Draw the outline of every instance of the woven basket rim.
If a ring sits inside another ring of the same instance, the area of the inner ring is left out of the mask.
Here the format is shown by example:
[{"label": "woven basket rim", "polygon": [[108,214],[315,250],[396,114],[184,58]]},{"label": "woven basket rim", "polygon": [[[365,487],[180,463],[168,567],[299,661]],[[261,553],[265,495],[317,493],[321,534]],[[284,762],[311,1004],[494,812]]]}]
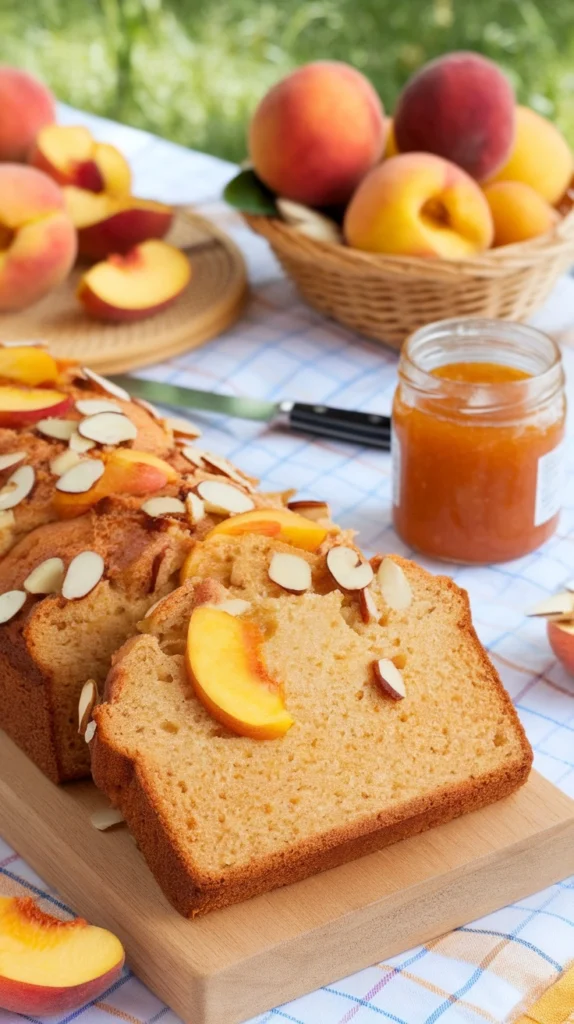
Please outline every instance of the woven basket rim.
[{"label": "woven basket rim", "polygon": [[299,262],[330,264],[333,271],[359,274],[363,276],[395,275],[447,281],[456,278],[473,277],[496,278],[535,266],[552,257],[562,256],[566,264],[570,255],[574,263],[574,207],[548,233],[526,241],[491,249],[464,260],[431,259],[418,256],[400,256],[365,252],[348,246],[318,241],[303,234],[294,227],[276,217],[243,213],[246,223],[258,234],[262,235],[279,251]]}]

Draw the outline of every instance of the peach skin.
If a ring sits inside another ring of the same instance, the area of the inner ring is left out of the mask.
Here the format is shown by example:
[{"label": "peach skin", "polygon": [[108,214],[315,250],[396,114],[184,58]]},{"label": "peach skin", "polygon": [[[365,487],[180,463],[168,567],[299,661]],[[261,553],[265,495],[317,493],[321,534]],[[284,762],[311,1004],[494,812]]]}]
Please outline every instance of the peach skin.
[{"label": "peach skin", "polygon": [[507,161],[513,143],[515,127],[515,104],[513,91],[508,81],[496,64],[478,54],[469,52],[455,52],[439,58],[423,66],[408,82],[399,99],[394,119],[395,135],[400,152],[423,151],[436,154],[457,164],[478,181],[486,181]]},{"label": "peach skin", "polygon": [[30,897],[0,897],[0,1006],[12,1012],[35,1016],[65,1014],[98,997],[120,978],[124,962],[124,953],[121,943],[112,933],[89,924],[81,918],[63,921],[48,914]]},{"label": "peach skin", "polygon": [[550,645],[556,657],[570,674],[574,675],[574,622],[558,622],[548,621],[547,626],[547,633]]},{"label": "peach skin", "polygon": [[517,181],[501,181],[485,186],[484,192],[492,214],[494,225],[494,236],[493,245],[497,247],[524,241],[547,233],[560,219],[558,212],[536,191],[528,185]]},{"label": "peach skin", "polygon": [[53,122],[55,118],[55,109],[53,96],[47,88],[37,79],[23,70],[7,66],[0,66],[0,161],[19,163],[26,161],[38,132],[42,127]]},{"label": "peach skin", "polygon": [[113,321],[134,321],[157,313],[169,306],[183,291],[191,279],[191,267],[188,259],[180,250],[159,240],[152,239],[137,246],[124,256],[113,254],[105,261],[92,266],[83,276],[79,284],[77,295],[87,312],[96,318]]},{"label": "peach skin", "polygon": [[346,212],[344,223],[345,238],[350,246],[367,251],[408,256],[437,257],[454,260],[467,258],[488,248],[493,239],[493,224],[489,206],[479,186],[459,167],[439,157],[426,153],[409,153],[390,158],[369,173],[357,190]]},{"label": "peach skin", "polygon": [[524,106],[518,106],[516,110],[516,133],[513,146],[507,161],[491,180],[496,181],[514,181],[521,182],[530,186],[552,205],[557,204],[569,185],[574,172],[572,152],[565,138],[552,123],[534,111]]},{"label": "peach skin", "polygon": [[97,457],[104,461],[104,472],[88,491],[77,493],[56,490],[54,496],[54,509],[59,519],[71,519],[82,515],[104,498],[116,494],[127,494],[137,496],[152,494],[178,479],[175,470],[166,462],[153,454],[133,449],[118,448],[108,452],[100,453]]},{"label": "peach skin", "polygon": [[78,232],[78,250],[80,255],[100,261],[112,254],[125,254],[141,242],[151,238],[162,238],[167,232],[174,216],[171,207],[153,201],[127,196],[112,196],[103,192],[97,194],[88,190],[72,186],[64,186],[63,191],[67,210]]},{"label": "peach skin", "polygon": [[345,63],[321,61],[300,67],[272,88],[256,108],[249,129],[249,151],[257,174],[270,189],[281,196],[311,206],[319,207],[346,203],[361,179],[382,155],[386,133],[383,108],[375,90],[362,74]]},{"label": "peach skin", "polygon": [[40,299],[65,279],[75,259],[77,246],[75,229],[65,209],[61,190],[48,176],[33,168],[15,164],[0,164],[0,311],[21,309]]},{"label": "peach skin", "polygon": [[126,160],[116,148],[108,144],[96,142],[88,129],[82,126],[49,125],[38,133],[30,158],[31,164],[49,175],[61,185],[73,185],[96,193],[106,192],[112,195],[129,195],[131,184],[131,172]]}]

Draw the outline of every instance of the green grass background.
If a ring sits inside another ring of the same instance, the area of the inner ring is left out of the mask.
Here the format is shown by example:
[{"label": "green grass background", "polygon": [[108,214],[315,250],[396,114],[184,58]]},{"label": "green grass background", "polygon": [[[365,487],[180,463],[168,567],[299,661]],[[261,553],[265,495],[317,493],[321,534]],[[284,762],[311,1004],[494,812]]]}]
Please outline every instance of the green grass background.
[{"label": "green grass background", "polygon": [[425,61],[448,50],[466,48],[479,51],[499,62],[514,82],[519,99],[556,120],[574,145],[574,0],[9,0],[7,0],[0,0],[0,61],[21,66],[40,75],[63,101],[155,132],[183,144],[239,161],[245,154],[245,126],[253,107],[269,86],[301,62],[327,57],[351,62],[371,79],[390,113],[404,81]]}]

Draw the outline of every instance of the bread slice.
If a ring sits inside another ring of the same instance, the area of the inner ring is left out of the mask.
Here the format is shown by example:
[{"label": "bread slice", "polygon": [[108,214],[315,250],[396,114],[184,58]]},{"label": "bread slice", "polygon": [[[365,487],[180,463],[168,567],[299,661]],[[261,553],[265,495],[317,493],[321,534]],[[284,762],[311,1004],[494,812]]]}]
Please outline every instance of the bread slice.
[{"label": "bread slice", "polygon": [[[122,812],[163,892],[183,915],[195,916],[303,878],[372,851],[508,795],[526,780],[533,756],[513,707],[472,626],[467,595],[446,577],[434,577],[408,560],[393,558],[412,586],[412,603],[402,612],[389,607],[376,580],[370,589],[377,608],[373,620],[364,623],[356,593],[342,591],[329,576],[324,553],[308,554],[264,537],[213,538],[193,549],[191,569],[199,574],[163,600],[141,624],[144,635],[130,639],[114,658],[102,703],[93,713],[97,728],[91,745],[93,779]],[[184,652],[189,618],[196,604],[215,603],[239,596],[250,603],[242,616],[257,625],[265,636],[262,651],[267,673],[284,685],[286,705],[295,723],[281,739],[257,740],[234,734],[217,722],[199,701],[185,669]],[[269,559],[275,551],[296,554],[312,564],[313,588],[300,596],[287,593],[268,578]],[[393,701],[376,685],[372,663],[384,656],[402,670],[407,696]]]}]

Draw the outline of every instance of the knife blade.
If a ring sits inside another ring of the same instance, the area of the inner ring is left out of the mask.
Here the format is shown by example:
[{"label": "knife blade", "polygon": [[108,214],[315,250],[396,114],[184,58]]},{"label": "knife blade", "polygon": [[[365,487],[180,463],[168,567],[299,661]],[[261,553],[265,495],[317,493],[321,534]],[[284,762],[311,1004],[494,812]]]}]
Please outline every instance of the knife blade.
[{"label": "knife blade", "polygon": [[135,396],[145,398],[164,406],[187,410],[191,409],[215,412],[233,417],[256,420],[290,428],[298,432],[389,450],[391,429],[390,418],[379,414],[359,412],[330,407],[320,404],[310,404],[286,400],[275,402],[240,396],[223,395],[199,389],[192,389],[163,382],[117,374],[110,379]]}]

